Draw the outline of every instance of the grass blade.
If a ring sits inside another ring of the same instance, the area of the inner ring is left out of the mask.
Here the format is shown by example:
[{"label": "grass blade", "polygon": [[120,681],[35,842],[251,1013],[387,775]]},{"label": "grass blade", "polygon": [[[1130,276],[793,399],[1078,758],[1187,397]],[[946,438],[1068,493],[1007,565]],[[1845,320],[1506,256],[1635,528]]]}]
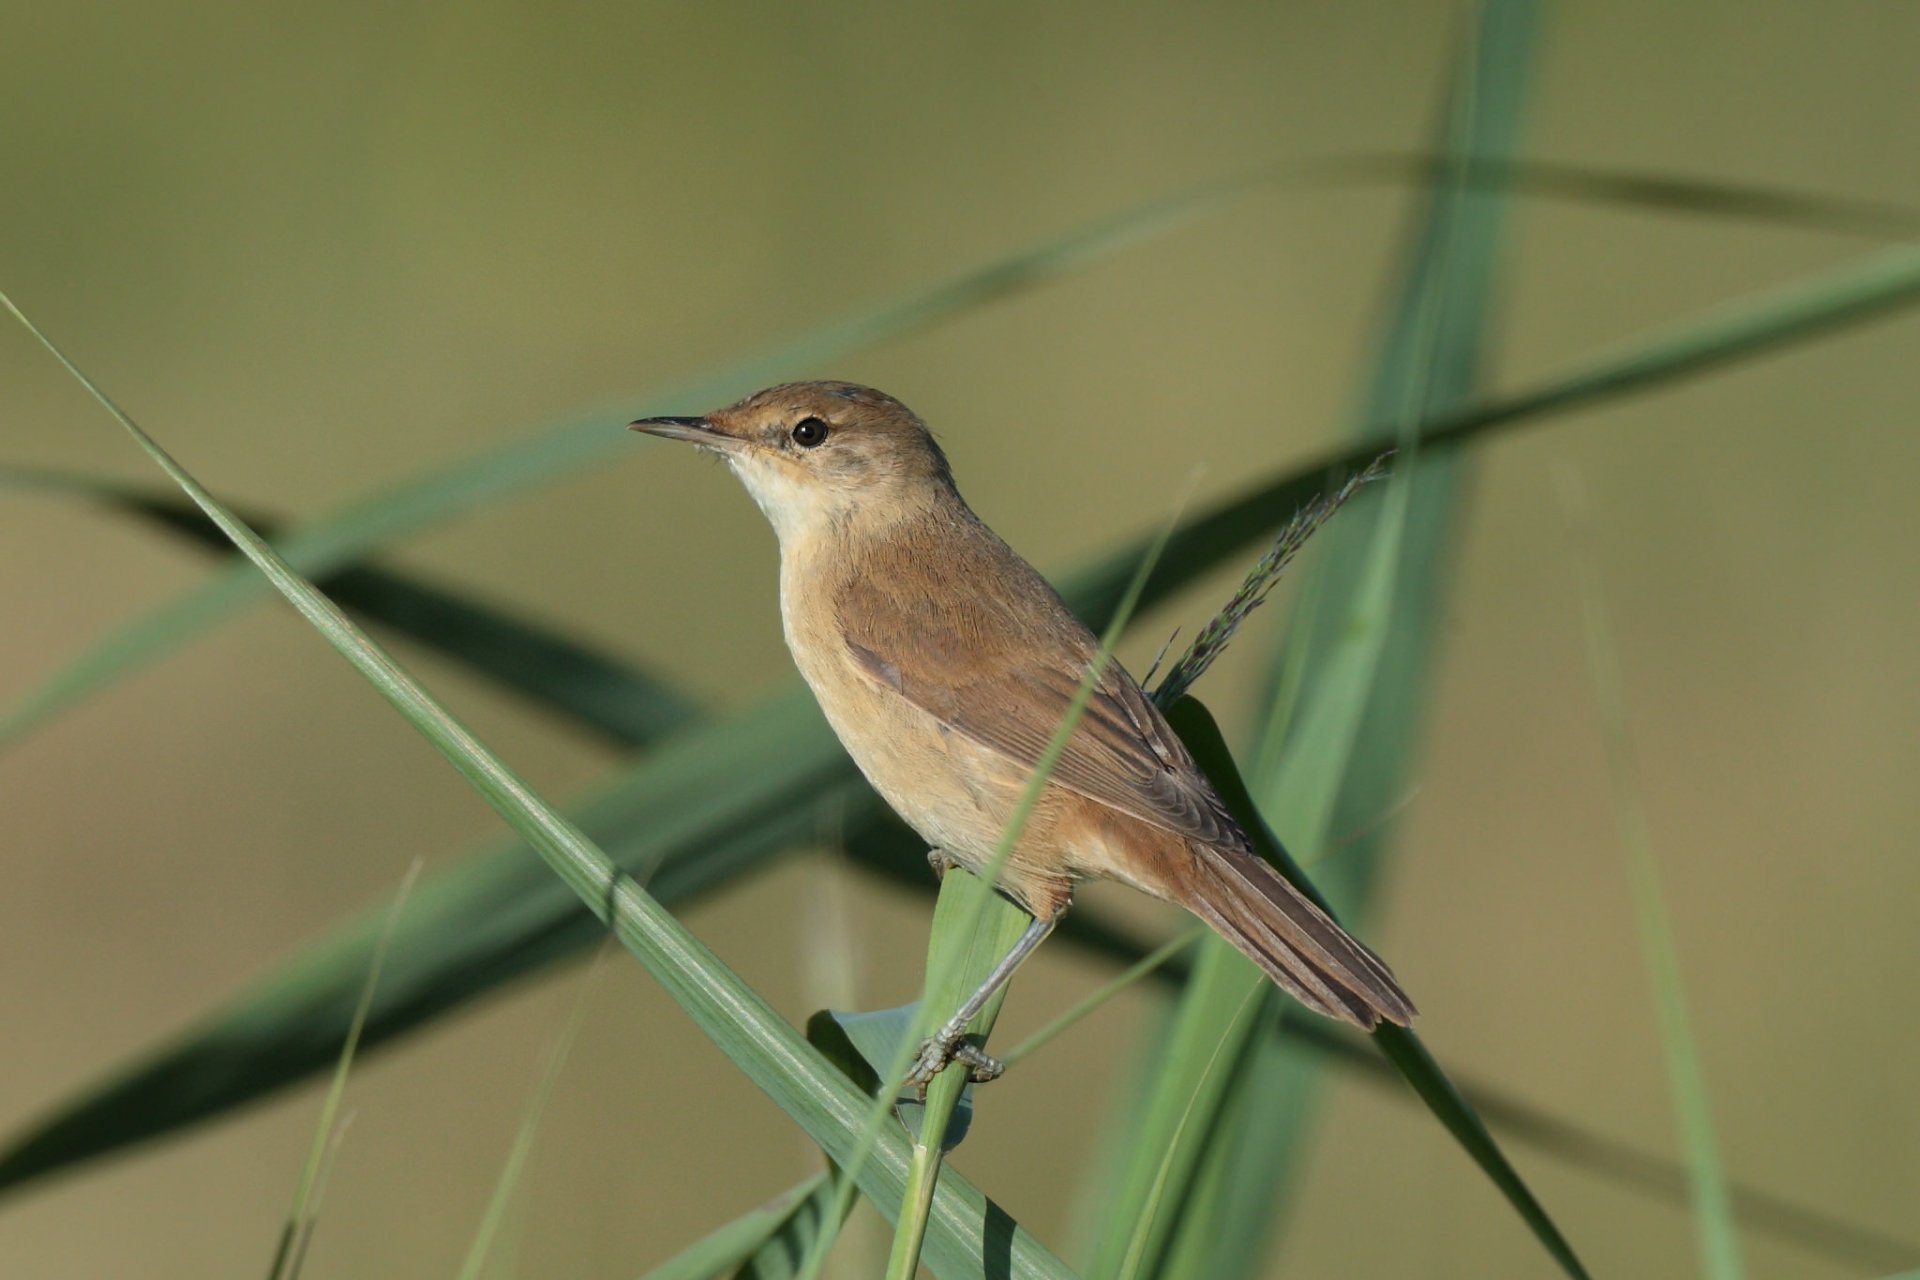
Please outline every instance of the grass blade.
[{"label": "grass blade", "polygon": [[[1685,1206],[1689,1201],[1690,1170],[1671,1159],[1636,1148],[1527,1103],[1495,1084],[1455,1075],[1452,1083],[1469,1107],[1505,1143],[1529,1147],[1544,1156],[1665,1203]],[[1734,1211],[1743,1226],[1843,1266],[1878,1270],[1920,1256],[1920,1244],[1851,1223],[1752,1186],[1729,1182]],[[1403,1087],[1405,1077],[1372,1040],[1308,1012],[1287,1007],[1272,1028],[1272,1047],[1294,1059],[1323,1058],[1353,1078],[1403,1101],[1420,1098]],[[1177,953],[1206,935],[1204,930],[1178,936],[1155,948],[1085,910],[1069,916],[1059,935],[1115,962],[1133,964],[1132,982],[1147,977],[1179,991],[1192,971]],[[1127,984],[1117,980],[1075,1007],[1059,1021],[1071,1022]],[[1280,1121],[1248,1122],[1237,1126],[1271,1143]],[[1050,1026],[1031,1039],[1063,1029]],[[1256,1203],[1271,1207],[1271,1198],[1260,1196]]]},{"label": "grass blade", "polygon": [[1694,1221],[1703,1274],[1711,1280],[1741,1280],[1745,1273],[1727,1181],[1715,1141],[1704,1073],[1690,1028],[1670,919],[1661,886],[1625,709],[1624,686],[1593,553],[1588,540],[1589,522],[1577,475],[1566,465],[1555,473],[1573,548],[1572,560],[1595,703],[1600,720],[1619,836],[1627,867],[1644,956],[1653,989],[1677,1122],[1687,1153]]},{"label": "grass blade", "polygon": [[1383,152],[1337,156],[1326,161],[1329,179],[1436,187],[1452,182],[1474,191],[1546,198],[1593,205],[1611,205],[1686,216],[1886,239],[1910,239],[1920,234],[1920,209],[1898,203],[1833,196],[1829,193],[1697,178],[1692,176],[1483,154],[1411,153]]},{"label": "grass blade", "polygon": [[[918,1033],[903,1040],[885,1083],[891,1084],[907,1066],[922,1034],[966,997],[1014,943],[1029,921],[1023,912],[993,892],[990,881],[956,869],[944,876],[929,939],[926,979],[920,1006],[923,1013]],[[966,1084],[967,1072],[950,1069],[937,1075],[928,1088],[924,1112],[914,1139],[907,1191],[896,1225],[886,1273],[888,1280],[910,1280],[918,1268],[934,1193],[942,1168],[949,1120]],[[970,1025],[971,1032],[985,1039],[991,1032],[1009,988],[1004,985]]]},{"label": "grass blade", "polygon": [[395,929],[424,863],[417,859],[412,863],[395,895],[375,944],[360,996],[357,1001],[318,1117],[309,1151],[268,1276],[272,1280],[295,1275],[314,1221],[314,1208],[323,1167],[334,1133],[347,1078],[357,1051]]},{"label": "grass blade", "polygon": [[[1251,191],[1302,176],[1298,164],[1263,167],[1142,203],[826,325],[820,330],[674,388],[635,395],[625,406],[563,425],[395,485],[296,530],[277,543],[277,550],[297,572],[321,577],[347,567],[378,547],[635,448],[635,440],[621,428],[637,403],[658,410],[702,408],[874,345],[927,329],[996,301],[1042,286]],[[236,565],[114,633],[0,714],[0,748],[95,690],[173,650],[270,593],[248,567]]]},{"label": "grass blade", "polygon": [[[689,697],[643,671],[559,633],[422,577],[362,562],[316,578],[315,584],[358,619],[387,627],[588,730],[622,746],[645,746],[697,721],[698,709]],[[115,514],[138,519],[224,557],[236,555],[220,529],[195,506],[158,491],[73,472],[0,466],[0,487],[59,494],[96,504]],[[271,541],[281,522],[242,509],[241,518]]]},{"label": "grass blade", "polygon": [[[636,397],[630,403],[700,407],[879,342],[924,330],[982,305],[1040,286],[1246,193],[1277,185],[1319,185],[1342,179],[1376,180],[1382,171],[1419,178],[1449,169],[1488,189],[1538,190],[1583,198],[1888,235],[1911,236],[1914,214],[1903,207],[1833,201],[1814,195],[1513,160],[1481,150],[1470,158],[1353,156],[1265,165],[1136,206],[837,322],[817,332],[675,389]],[[277,545],[293,566],[310,575],[324,578],[387,543],[583,468],[631,443],[607,426],[624,411],[612,409],[393,486],[304,527]],[[108,683],[173,650],[266,594],[254,576],[235,568],[118,631],[0,714],[0,747]],[[1468,417],[1438,425],[1462,430],[1494,423]],[[1538,408],[1511,401],[1501,411],[1533,413]],[[1351,455],[1338,465],[1343,472],[1365,464]]]},{"label": "grass blade", "polygon": [[769,1202],[729,1222],[645,1274],[639,1280],[716,1280],[724,1275],[741,1280],[790,1280],[795,1274],[790,1262],[804,1254],[833,1205],[833,1185],[824,1171],[800,1183]]},{"label": "grass blade", "polygon": [[588,996],[607,954],[605,943],[582,980],[565,1025],[550,1050],[533,1097],[523,1115],[508,1156],[501,1169],[461,1269],[458,1280],[480,1280],[491,1249],[499,1233],[533,1147],[533,1143],[564,1064],[584,1022]]},{"label": "grass blade", "polygon": [[[352,922],[196,1032],[62,1105],[0,1153],[0,1193],[36,1177],[223,1110],[325,1066],[346,1023],[372,932],[363,918]],[[1724,308],[1598,358],[1531,391],[1427,419],[1423,461],[1511,426],[1687,379],[1920,304],[1920,250],[1900,249]],[[369,1045],[407,1030],[484,990],[589,944],[596,935],[579,907],[509,848],[424,881],[418,897],[438,902],[433,931],[410,940],[416,982],[405,1000],[378,1001],[366,1032]],[[1143,599],[1149,605],[1273,531],[1280,518],[1377,454],[1377,443],[1341,447],[1257,485],[1177,528]],[[653,806],[636,805],[617,783],[580,814],[603,819],[603,837],[643,842],[618,813],[642,808],[647,823],[659,819],[668,777],[681,779],[680,795],[701,794],[686,783],[726,751],[763,749],[781,732],[802,738],[823,726],[802,696],[776,700],[720,728],[651,772],[637,772],[621,781],[655,796]],[[696,834],[728,843],[714,861],[665,855],[659,892],[676,902],[775,855],[817,831],[815,812],[761,796],[745,798],[727,820],[712,814]],[[1114,607],[1146,541],[1139,539],[1103,557],[1063,584],[1070,603],[1095,626]],[[812,777],[809,796],[848,806],[848,831],[856,831],[856,808],[874,803],[844,768],[829,763]],[[881,835],[849,848],[866,867],[898,876],[912,860]],[[252,1069],[237,1075],[222,1070],[228,1053],[249,1055]],[[885,816],[869,808],[869,833],[886,829]],[[1070,917],[1066,937],[1083,929]],[[219,1038],[247,1028],[238,1041]],[[280,1015],[296,1001],[298,1016]]]},{"label": "grass blade", "polygon": [[[1335,832],[1355,827],[1348,811],[1366,762],[1376,750],[1404,759],[1411,733],[1404,702],[1384,702],[1382,684],[1400,670],[1419,671],[1426,635],[1423,615],[1437,593],[1445,524],[1460,460],[1424,450],[1422,425],[1432,409],[1462,403],[1470,393],[1493,304],[1502,202],[1449,181],[1437,187],[1420,222],[1358,420],[1353,448],[1377,453],[1387,442],[1400,445],[1392,480],[1354,498],[1316,562],[1313,626],[1289,633],[1274,684],[1299,690],[1300,713],[1282,715],[1296,695],[1276,696],[1254,757],[1251,777],[1261,810],[1310,857],[1329,846]],[[1216,1116],[1248,1111],[1258,1098],[1272,1131],[1261,1142],[1236,1144],[1230,1169],[1192,1156],[1181,1170],[1183,1214],[1166,1245],[1167,1273],[1211,1277],[1248,1274],[1277,1221],[1278,1194],[1303,1154],[1318,1091],[1311,1071],[1285,1069],[1248,1034],[1237,1042],[1233,1090],[1214,1099]],[[1515,145],[1533,23],[1532,4],[1509,0],[1478,8],[1439,130],[1460,157],[1503,156]],[[1252,967],[1212,939],[1203,944],[1197,973],[1225,971],[1210,994],[1191,987],[1186,1001],[1208,1000],[1194,1034],[1206,1037],[1241,993],[1256,991],[1276,1010],[1282,1002]],[[1349,915],[1359,914],[1372,868],[1364,850],[1330,867],[1331,891]],[[1581,1276],[1581,1265],[1521,1187],[1514,1205],[1565,1271]],[[1223,777],[1234,769],[1223,744],[1213,745]],[[1143,1139],[1135,1161],[1153,1160],[1152,1139]],[[1193,729],[1203,737],[1212,730],[1195,708]],[[1260,820],[1243,791],[1249,831]],[[1133,1207],[1122,1202],[1115,1225],[1124,1224]],[[1371,813],[1384,808],[1370,792]]]},{"label": "grass blade", "polygon": [[[1567,1275],[1584,1278],[1586,1273],[1567,1241],[1500,1149],[1473,1108],[1412,1031],[1383,1023],[1371,1038],[1425,1104],[1501,1193]],[[1244,781],[1238,775],[1223,737],[1203,707],[1189,697],[1174,709],[1181,715],[1174,724],[1233,812],[1240,818],[1262,854],[1281,868],[1303,893],[1334,915],[1333,906],[1286,856],[1286,852],[1265,824]]]},{"label": "grass blade", "polygon": [[[858,1138],[864,1099],[858,1090],[597,847],[550,807],[279,555],[220,504],[29,321],[3,293],[0,301],[131,435],[139,446],[217,523],[309,623],[433,745],[611,928],[709,1038],[829,1153],[843,1158]],[[928,1258],[937,1275],[971,1279],[986,1274],[985,1250],[995,1250],[997,1268],[1015,1276],[1070,1278],[1072,1273],[1003,1215],[997,1215],[983,1195],[956,1176],[937,1186],[928,1228]],[[882,1212],[898,1212],[909,1157],[900,1135],[882,1135],[855,1176]]]}]

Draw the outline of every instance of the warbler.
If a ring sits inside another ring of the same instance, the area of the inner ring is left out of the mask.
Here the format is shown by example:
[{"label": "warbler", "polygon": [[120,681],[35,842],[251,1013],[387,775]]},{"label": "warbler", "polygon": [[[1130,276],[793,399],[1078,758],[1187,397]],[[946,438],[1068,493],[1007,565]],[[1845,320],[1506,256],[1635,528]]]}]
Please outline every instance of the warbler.
[{"label": "warbler", "polygon": [[[928,842],[933,867],[987,872],[1022,793],[1097,657],[1098,642],[1041,575],[978,518],[955,487],[947,458],[922,421],[899,401],[869,386],[817,380],[771,387],[702,417],[651,417],[631,424],[636,430],[697,445],[722,457],[769,519],[780,541],[780,615],[794,661],[847,752],[880,796]],[[967,1023],[1056,925],[1082,879],[1114,879],[1191,911],[1254,961],[1277,985],[1312,1010],[1371,1030],[1380,1020],[1406,1025],[1417,1012],[1386,965],[1262,860],[1166,720],[1118,662],[1102,666],[1074,730],[998,875],[997,887],[1033,917],[1030,925],[985,981],[923,1045],[906,1082],[920,1088],[950,1061],[961,1060],[977,1080],[998,1076],[1002,1065],[963,1039]]]}]

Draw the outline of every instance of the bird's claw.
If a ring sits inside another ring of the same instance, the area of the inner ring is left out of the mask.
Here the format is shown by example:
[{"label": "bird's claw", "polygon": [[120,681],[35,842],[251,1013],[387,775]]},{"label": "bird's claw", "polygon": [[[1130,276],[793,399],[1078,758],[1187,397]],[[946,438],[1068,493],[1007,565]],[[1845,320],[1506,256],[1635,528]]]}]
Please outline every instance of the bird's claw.
[{"label": "bird's claw", "polygon": [[968,1079],[974,1083],[984,1083],[998,1078],[1004,1073],[1005,1063],[983,1051],[977,1043],[965,1038],[964,1028],[942,1029],[923,1042],[913,1066],[903,1082],[904,1087],[912,1088],[917,1101],[925,1102],[928,1087],[935,1076],[952,1062],[958,1062],[968,1067]]}]

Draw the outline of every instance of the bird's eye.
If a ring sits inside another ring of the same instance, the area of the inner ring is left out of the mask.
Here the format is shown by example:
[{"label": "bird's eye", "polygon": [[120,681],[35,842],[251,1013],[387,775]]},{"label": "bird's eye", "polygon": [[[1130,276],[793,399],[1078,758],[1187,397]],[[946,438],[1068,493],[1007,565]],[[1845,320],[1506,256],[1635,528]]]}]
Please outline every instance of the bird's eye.
[{"label": "bird's eye", "polygon": [[796,443],[805,448],[816,447],[825,441],[829,433],[828,425],[818,417],[807,417],[800,420],[791,430],[791,437]]}]

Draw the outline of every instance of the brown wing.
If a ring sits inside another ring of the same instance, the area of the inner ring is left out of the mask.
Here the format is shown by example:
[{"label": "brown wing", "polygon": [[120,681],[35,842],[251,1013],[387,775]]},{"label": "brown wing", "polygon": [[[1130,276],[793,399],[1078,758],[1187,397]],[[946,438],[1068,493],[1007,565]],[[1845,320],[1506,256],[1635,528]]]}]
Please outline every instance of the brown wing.
[{"label": "brown wing", "polygon": [[[865,672],[953,730],[1028,769],[1034,768],[1067,712],[1097,652],[1097,642],[1037,573],[1007,552],[1017,570],[995,555],[989,564],[952,563],[951,550],[933,584],[924,574],[864,573],[846,582],[836,600],[841,631],[850,651]],[[1246,840],[1172,730],[1119,663],[1106,664],[1050,780],[1091,799],[1183,836],[1209,844],[1244,849]],[[902,581],[918,581],[921,591],[902,591]]]}]

